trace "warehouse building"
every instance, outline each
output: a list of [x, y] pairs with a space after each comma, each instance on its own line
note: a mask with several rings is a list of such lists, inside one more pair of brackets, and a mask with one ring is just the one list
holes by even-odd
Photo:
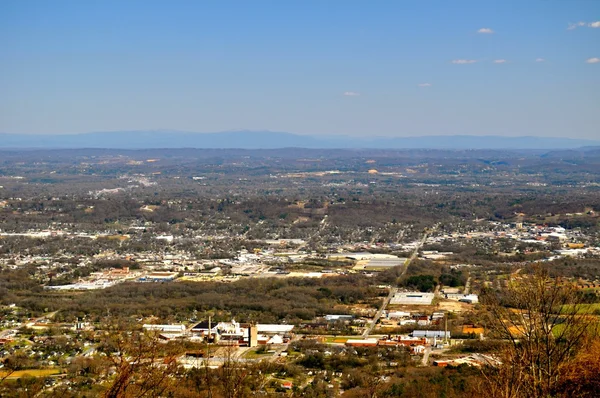
[[431, 305], [434, 298], [434, 293], [409, 292], [399, 292], [394, 295], [390, 302], [391, 305]]

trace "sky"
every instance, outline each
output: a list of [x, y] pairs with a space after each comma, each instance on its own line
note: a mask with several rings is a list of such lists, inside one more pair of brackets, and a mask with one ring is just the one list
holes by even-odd
[[523, 1], [312, 0], [193, 0], [85, 0], [0, 0], [0, 132], [22, 134], [66, 134], [105, 131], [162, 130], [209, 132], [240, 130], [266, 130], [318, 135], [381, 136], [468, 135], [538, 136], [600, 139], [600, 0], [527, 0]]

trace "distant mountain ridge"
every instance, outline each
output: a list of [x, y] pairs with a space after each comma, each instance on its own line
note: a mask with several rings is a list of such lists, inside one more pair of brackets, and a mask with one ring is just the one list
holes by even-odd
[[600, 146], [600, 140], [593, 140], [566, 138], [522, 136], [516, 137], [455, 135], [449, 136], [394, 137], [375, 136], [371, 137], [330, 136], [301, 135], [283, 132], [259, 131], [236, 131], [213, 133], [197, 133], [174, 131], [120, 131], [116, 132], [99, 132], [76, 134], [38, 134], [32, 135], [0, 133], [0, 148], [70, 149], [81, 148], [137, 149], [182, 148], [265, 149], [291, 148], [326, 149], [449, 149], [453, 150], [476, 149], [530, 149], [561, 150], [578, 148], [586, 146]]

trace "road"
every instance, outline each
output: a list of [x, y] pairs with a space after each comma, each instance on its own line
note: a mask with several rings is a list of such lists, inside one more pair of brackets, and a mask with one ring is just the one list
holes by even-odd
[[[368, 338], [372, 331], [383, 314], [387, 306], [398, 290], [398, 288], [390, 287], [390, 291], [388, 296], [384, 300], [380, 308], [372, 320], [369, 325], [365, 330], [362, 336], [364, 338]], [[400, 275], [401, 278], [405, 275], [410, 264], [418, 255], [419, 251], [424, 244], [430, 234], [434, 232], [437, 228], [439, 224], [437, 224], [430, 230], [426, 229], [422, 238], [417, 245], [409, 258], [404, 262], [403, 269]]]
[[401, 273], [401, 277], [405, 275], [409, 266], [414, 259], [418, 256], [418, 253], [421, 248], [424, 244], [429, 236], [431, 234], [436, 231], [437, 227], [438, 229], [439, 224], [435, 224], [431, 230], [426, 229], [422, 238], [417, 245], [409, 258], [405, 261], [404, 266], [404, 267]]
[[440, 295], [440, 286], [442, 285], [438, 284], [437, 284], [434, 290], [434, 297], [438, 298]]
[[55, 312], [48, 313], [38, 318], [30, 320], [26, 325], [27, 327], [31, 327], [35, 325], [37, 323], [39, 323], [45, 320], [49, 320], [53, 318], [56, 314], [59, 311], [53, 311]]
[[20, 327], [24, 326], [31, 327], [35, 325], [36, 323], [41, 322], [46, 319], [52, 319], [58, 311], [55, 311], [44, 315], [38, 318], [32, 319], [28, 321], [24, 324], [19, 324], [11, 329], [4, 330], [0, 332], [0, 338], [8, 338], [16, 335]]
[[428, 359], [430, 354], [432, 350], [432, 348], [429, 344], [425, 349], [422, 361], [422, 365], [425, 366], [429, 365], [428, 364]]
[[380, 308], [365, 331], [362, 336], [364, 338], [368, 338], [368, 337], [381, 317], [387, 306], [391, 300], [398, 290], [397, 288], [390, 287], [390, 291], [388, 296], [384, 300]]
[[469, 276], [465, 284], [464, 292], [462, 292], [466, 295], [469, 294], [470, 287], [471, 277]]

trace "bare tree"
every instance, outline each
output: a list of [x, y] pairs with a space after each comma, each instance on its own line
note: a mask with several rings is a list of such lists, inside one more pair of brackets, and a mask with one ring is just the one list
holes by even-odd
[[176, 359], [177, 354], [164, 352], [162, 345], [159, 341], [157, 335], [138, 332], [125, 332], [111, 335], [109, 340], [105, 342], [105, 350], [115, 372], [114, 378], [103, 397], [107, 398], [140, 397], [153, 397], [162, 396], [176, 384], [175, 379], [180, 376], [180, 368]]
[[211, 347], [207, 346], [202, 369], [194, 369], [188, 373], [191, 384], [195, 389], [197, 396], [211, 398], [232, 398], [259, 397], [270, 396], [265, 388], [274, 367], [269, 361], [251, 362], [246, 362], [237, 355], [237, 346], [228, 346], [216, 348], [214, 352], [216, 356], [212, 361], [220, 365], [214, 369], [209, 366], [211, 359]]
[[562, 369], [572, 360], [583, 347], [586, 339], [593, 331], [596, 320], [584, 313], [574, 286], [559, 279], [552, 278], [538, 266], [531, 275], [519, 275], [517, 279], [512, 280], [506, 290], [501, 292], [486, 292], [482, 298], [491, 316], [490, 328], [492, 337], [499, 338], [506, 342], [505, 347], [499, 356], [499, 362], [493, 366], [485, 367], [484, 373], [486, 390], [494, 396], [510, 398], [515, 397], [547, 397], [556, 394], [563, 373]]

